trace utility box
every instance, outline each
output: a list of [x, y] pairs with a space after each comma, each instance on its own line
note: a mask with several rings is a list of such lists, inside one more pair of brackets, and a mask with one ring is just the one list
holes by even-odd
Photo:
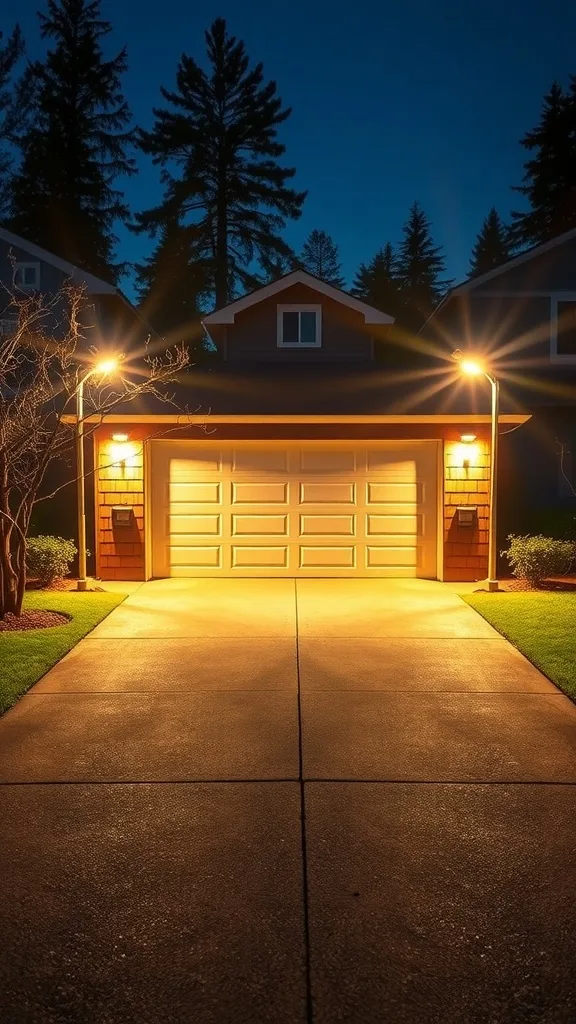
[[458, 506], [456, 509], [457, 528], [468, 529], [472, 529], [476, 527], [478, 522], [478, 510], [477, 506]]
[[119, 505], [115, 506], [112, 506], [112, 528], [127, 528], [131, 527], [134, 519], [133, 507], [128, 505]]

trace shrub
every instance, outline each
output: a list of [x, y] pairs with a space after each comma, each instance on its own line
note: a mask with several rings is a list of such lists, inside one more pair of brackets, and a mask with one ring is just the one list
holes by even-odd
[[68, 574], [70, 565], [77, 553], [77, 549], [73, 541], [54, 536], [40, 536], [27, 539], [26, 559], [28, 576], [38, 580], [43, 584], [48, 584]]
[[512, 535], [508, 536], [509, 548], [501, 553], [507, 558], [512, 568], [513, 575], [526, 580], [534, 585], [550, 577], [566, 575], [570, 571], [576, 553], [574, 541], [561, 540], [539, 535]]

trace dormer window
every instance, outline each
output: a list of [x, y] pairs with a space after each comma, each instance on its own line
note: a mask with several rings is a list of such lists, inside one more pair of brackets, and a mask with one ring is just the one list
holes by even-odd
[[576, 362], [576, 296], [552, 297], [551, 336], [551, 360], [561, 362]]
[[278, 305], [277, 336], [277, 346], [285, 348], [308, 348], [321, 347], [322, 340], [321, 305], [290, 305]]
[[14, 268], [14, 283], [15, 287], [23, 291], [35, 291], [39, 289], [40, 285], [40, 263], [34, 262], [27, 263], [21, 262], [17, 262]]

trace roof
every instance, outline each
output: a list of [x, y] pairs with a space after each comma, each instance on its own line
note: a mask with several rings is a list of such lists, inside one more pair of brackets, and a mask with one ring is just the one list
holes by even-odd
[[454, 296], [465, 294], [522, 264], [528, 262], [576, 237], [576, 227], [546, 242], [534, 246], [526, 250], [485, 274], [470, 277], [448, 290], [421, 329], [420, 334], [429, 322], [446, 303]]
[[37, 245], [11, 232], [4, 228], [0, 227], [0, 239], [28, 253], [36, 259], [53, 266], [60, 270], [76, 283], [85, 285], [89, 294], [100, 295], [107, 294], [118, 295], [125, 300], [125, 298], [117, 287], [80, 268]]
[[[174, 401], [169, 404], [150, 394], [141, 396], [114, 409], [114, 416], [129, 415], [173, 416], [179, 413], [204, 417], [233, 416], [256, 417], [264, 423], [266, 418], [293, 416], [316, 417], [413, 417], [432, 416], [438, 421], [451, 422], [450, 417], [490, 416], [490, 389], [485, 382], [463, 381], [454, 365], [446, 363], [441, 366], [399, 370], [360, 364], [352, 368], [349, 363], [315, 366], [257, 364], [249, 369], [193, 368], [180, 376], [178, 383], [166, 385], [166, 391]], [[503, 385], [501, 389], [501, 413], [521, 422], [532, 411], [525, 394], [520, 399]]]
[[235, 323], [235, 315], [297, 284], [302, 284], [363, 315], [366, 324], [390, 325], [394, 323], [394, 317], [380, 311], [344, 291], [340, 290], [303, 270], [296, 270], [261, 288], [202, 318], [205, 325], [229, 325]]

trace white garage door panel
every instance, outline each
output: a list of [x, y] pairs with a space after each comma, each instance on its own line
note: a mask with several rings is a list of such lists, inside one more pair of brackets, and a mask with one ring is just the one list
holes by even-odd
[[234, 567], [257, 568], [288, 568], [289, 550], [287, 546], [272, 547], [268, 546], [246, 546], [240, 547], [232, 544], [232, 563]]
[[150, 501], [152, 520], [152, 576], [415, 576], [436, 577], [438, 442], [320, 443], [246, 443], [228, 447], [206, 442], [203, 448], [192, 442], [154, 441], [151, 446]]

